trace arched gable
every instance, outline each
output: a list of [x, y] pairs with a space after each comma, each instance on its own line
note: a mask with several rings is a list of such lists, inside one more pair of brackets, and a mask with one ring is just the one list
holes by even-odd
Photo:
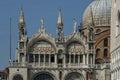
[[79, 53], [77, 54], [81, 53], [85, 53], [85, 46], [84, 41], [81, 40], [80, 35], [79, 36], [76, 32], [75, 34], [71, 35], [71, 37], [69, 37], [69, 38], [66, 42], [66, 49], [68, 53]]
[[55, 50], [56, 52], [56, 48], [55, 39], [46, 33], [41, 33], [43, 34], [39, 34], [34, 36], [30, 39], [29, 40], [29, 41], [27, 45], [27, 51], [31, 50], [31, 48], [40, 47], [44, 47], [46, 45], [47, 48], [51, 48]]

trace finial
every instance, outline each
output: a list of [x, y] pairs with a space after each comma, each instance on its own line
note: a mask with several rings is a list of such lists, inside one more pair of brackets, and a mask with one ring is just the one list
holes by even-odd
[[62, 17], [61, 8], [59, 11], [58, 18], [58, 22], [56, 23], [60, 24], [64, 24], [62, 22]]
[[42, 17], [40, 21], [41, 25], [41, 29], [44, 29], [44, 19]]
[[20, 16], [19, 23], [24, 23], [24, 13], [22, 8], [21, 7]]
[[77, 27], [77, 22], [75, 18], [73, 21], [74, 23], [74, 33], [78, 30], [76, 29]]

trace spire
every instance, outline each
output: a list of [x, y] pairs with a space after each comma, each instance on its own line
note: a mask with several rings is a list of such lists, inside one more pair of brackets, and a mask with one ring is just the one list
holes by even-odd
[[19, 23], [24, 23], [24, 13], [22, 7], [20, 13]]
[[22, 8], [21, 8], [19, 20], [18, 26], [19, 34], [19, 40], [24, 39], [22, 38], [26, 37], [27, 33], [25, 24], [24, 17], [24, 13]]
[[59, 26], [63, 26], [62, 17], [61, 9], [60, 8], [58, 16], [58, 20], [57, 25]]
[[57, 38], [59, 42], [63, 42], [64, 40], [64, 29], [62, 20], [62, 16], [61, 9], [59, 10], [58, 19], [56, 31], [57, 33]]
[[94, 25], [93, 15], [92, 6], [90, 6], [90, 11], [89, 18], [89, 22], [91, 26], [95, 26]]

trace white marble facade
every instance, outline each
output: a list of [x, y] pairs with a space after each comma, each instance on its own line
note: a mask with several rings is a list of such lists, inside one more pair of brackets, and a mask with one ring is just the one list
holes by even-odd
[[120, 5], [120, 0], [112, 0], [112, 4], [111, 17], [112, 21], [111, 19], [111, 80], [120, 80], [120, 8], [119, 3]]
[[[93, 35], [91, 35], [90, 38], [92, 37], [91, 42], [86, 39], [86, 37], [84, 35], [77, 31], [77, 24], [76, 20], [74, 20], [73, 33], [67, 36], [64, 35], [64, 25], [62, 19], [62, 14], [60, 9], [58, 16], [58, 20], [56, 28], [56, 37], [54, 37], [48, 33], [44, 27], [44, 21], [45, 20], [41, 19], [41, 26], [37, 33], [33, 35], [29, 38], [27, 37], [27, 33], [24, 18], [24, 13], [22, 9], [21, 9], [20, 13], [20, 17], [18, 27], [18, 46], [16, 50], [16, 60], [14, 61], [10, 61], [9, 70], [9, 80], [94, 80], [97, 78], [98, 80], [103, 79], [101, 80], [110, 80], [110, 78], [108, 78], [106, 79], [106, 65], [96, 65], [95, 62], [95, 50], [93, 38]], [[96, 0], [91, 4], [96, 5], [93, 3], [97, 3], [97, 1]], [[105, 1], [99, 1], [100, 5]], [[90, 44], [92, 44], [91, 49], [89, 48]], [[88, 31], [88, 36], [90, 32], [91, 31]], [[106, 25], [109, 23], [107, 22], [105, 25]], [[98, 20], [96, 23], [97, 24]], [[101, 25], [102, 26], [105, 24]], [[100, 74], [101, 76], [98, 75]], [[107, 1], [109, 0], [105, 0]]]

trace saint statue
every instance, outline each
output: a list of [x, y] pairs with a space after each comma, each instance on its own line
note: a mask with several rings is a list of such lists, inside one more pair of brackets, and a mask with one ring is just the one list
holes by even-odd
[[42, 18], [40, 22], [41, 22], [41, 29], [44, 29], [44, 19]]
[[76, 30], [77, 26], [77, 22], [74, 18], [74, 33], [75, 33], [77, 29]]
[[93, 29], [91, 27], [89, 30], [89, 40], [93, 40]]

